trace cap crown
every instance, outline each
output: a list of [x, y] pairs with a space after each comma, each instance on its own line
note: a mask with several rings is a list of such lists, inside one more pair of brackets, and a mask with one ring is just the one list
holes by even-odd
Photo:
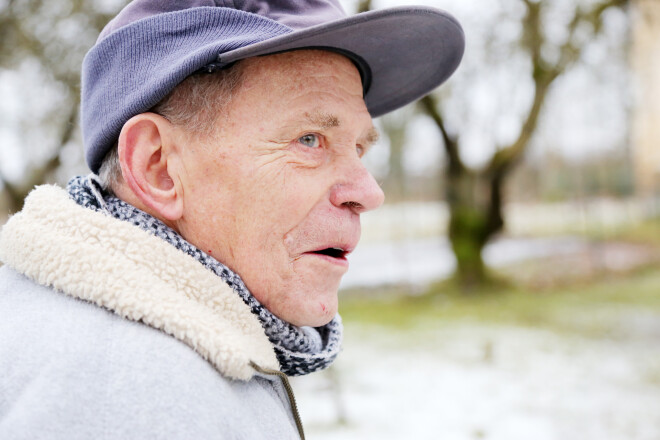
[[346, 13], [336, 0], [272, 0], [268, 1], [258, 0], [181, 0], [177, 1], [157, 0], [134, 0], [128, 5], [112, 20], [108, 23], [99, 36], [99, 41], [109, 34], [122, 27], [141, 19], [160, 14], [199, 7], [224, 7], [260, 15], [269, 18], [293, 29], [301, 29], [320, 24], [345, 17]]

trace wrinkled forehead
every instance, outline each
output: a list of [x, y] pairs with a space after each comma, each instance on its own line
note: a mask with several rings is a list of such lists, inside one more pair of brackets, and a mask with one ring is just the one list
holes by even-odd
[[269, 84], [280, 89], [299, 89], [315, 82], [322, 82], [329, 88], [336, 87], [349, 94], [363, 96], [363, 86], [359, 70], [349, 58], [335, 52], [323, 50], [305, 49], [270, 55], [250, 58], [242, 61], [243, 77], [243, 84], [248, 87], [256, 82]]

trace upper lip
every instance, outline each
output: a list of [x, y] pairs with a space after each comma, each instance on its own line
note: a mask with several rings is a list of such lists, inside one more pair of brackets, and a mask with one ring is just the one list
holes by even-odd
[[[294, 236], [288, 235], [290, 245], [294, 248], [289, 250], [292, 255], [302, 256], [304, 254], [322, 254], [338, 258], [344, 258], [348, 255], [353, 252], [359, 240], [361, 230], [359, 222], [354, 218], [341, 218], [336, 221], [331, 223], [317, 222], [312, 226], [308, 226], [296, 231]], [[332, 252], [321, 252], [333, 249], [337, 249], [342, 253]]]

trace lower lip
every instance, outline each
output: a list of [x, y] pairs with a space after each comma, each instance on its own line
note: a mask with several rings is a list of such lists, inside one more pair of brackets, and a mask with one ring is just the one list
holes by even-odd
[[337, 258], [322, 254], [314, 253], [306, 253], [303, 255], [307, 255], [315, 257], [320, 258], [330, 263], [343, 267], [348, 268], [349, 264], [348, 259], [347, 261], [346, 257]]

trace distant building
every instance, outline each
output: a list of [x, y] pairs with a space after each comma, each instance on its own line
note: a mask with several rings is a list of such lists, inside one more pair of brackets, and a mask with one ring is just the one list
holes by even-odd
[[632, 40], [631, 61], [635, 82], [635, 103], [633, 108], [632, 125], [632, 139], [633, 157], [635, 168], [637, 193], [643, 196], [660, 195], [660, 0], [634, 0], [632, 13]]

